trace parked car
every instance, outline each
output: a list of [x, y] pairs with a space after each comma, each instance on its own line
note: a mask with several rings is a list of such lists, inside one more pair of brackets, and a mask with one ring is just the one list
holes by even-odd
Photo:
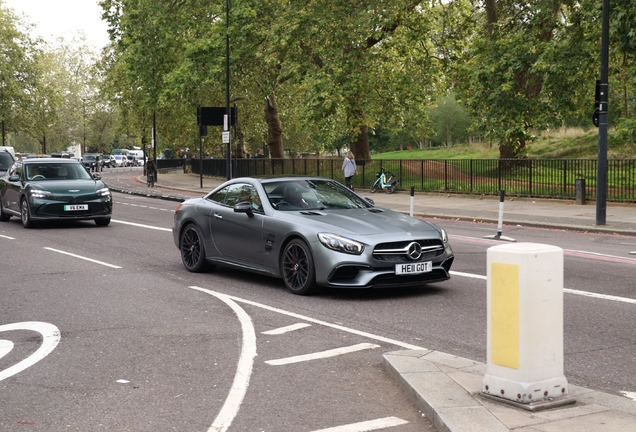
[[11, 168], [0, 177], [0, 221], [7, 221], [13, 216], [20, 217], [24, 228], [32, 228], [37, 221], [54, 220], [94, 220], [98, 226], [105, 226], [110, 223], [112, 211], [112, 196], [110, 190], [101, 180], [99, 174], [90, 174], [82, 164], [74, 159], [56, 158], [35, 158], [21, 161], [15, 161]]
[[103, 159], [101, 154], [93, 153], [85, 153], [82, 157], [83, 164], [88, 171], [99, 172], [103, 170]]
[[128, 166], [138, 166], [137, 160], [135, 156], [128, 154], [130, 155], [126, 155], [126, 157], [128, 160]]
[[318, 287], [354, 288], [423, 286], [428, 283], [447, 280], [454, 257], [446, 232], [432, 223], [374, 205], [372, 200], [364, 198], [334, 180], [316, 177], [286, 177], [282, 178], [238, 178], [226, 182], [205, 196], [184, 201], [176, 209], [172, 229], [174, 242], [180, 252], [182, 263], [188, 271], [197, 272], [219, 265], [281, 278], [288, 289], [294, 294], [309, 294], [317, 291]]
[[124, 167], [128, 166], [128, 160], [126, 156], [124, 155], [116, 155], [112, 156], [115, 162], [115, 166], [113, 167]]
[[115, 164], [114, 159], [112, 155], [104, 155], [103, 158], [103, 166], [106, 167], [110, 168], [115, 167]]

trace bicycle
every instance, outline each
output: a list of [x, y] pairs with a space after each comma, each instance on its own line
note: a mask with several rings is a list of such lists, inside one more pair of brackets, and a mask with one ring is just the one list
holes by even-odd
[[388, 194], [394, 193], [397, 187], [399, 181], [392, 173], [387, 171], [381, 166], [381, 172], [375, 174], [377, 178], [373, 183], [370, 188], [370, 193], [375, 193], [377, 190], [382, 189]]

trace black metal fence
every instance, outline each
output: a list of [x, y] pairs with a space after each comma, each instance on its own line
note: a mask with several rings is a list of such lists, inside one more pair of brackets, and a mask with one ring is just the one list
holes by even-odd
[[[516, 196], [575, 199], [576, 195], [575, 185], [577, 179], [585, 179], [585, 196], [592, 200], [596, 198], [598, 163], [597, 159], [445, 159], [441, 160], [379, 160], [357, 161], [359, 174], [353, 177], [352, 184], [357, 188], [368, 188], [376, 178], [376, 174], [383, 168], [392, 173], [399, 179], [399, 189], [409, 189], [412, 185], [416, 191], [495, 195], [504, 189], [507, 195]], [[307, 175], [331, 178], [344, 183], [341, 159], [283, 159], [254, 158], [232, 160], [233, 177], [255, 176]], [[621, 202], [636, 202], [636, 159], [609, 159], [607, 168], [608, 178], [607, 200]], [[226, 159], [203, 159], [202, 174], [208, 176], [226, 177]], [[199, 174], [199, 159], [187, 160], [193, 173]], [[183, 164], [169, 165], [174, 160], [158, 160], [158, 168], [183, 166]]]

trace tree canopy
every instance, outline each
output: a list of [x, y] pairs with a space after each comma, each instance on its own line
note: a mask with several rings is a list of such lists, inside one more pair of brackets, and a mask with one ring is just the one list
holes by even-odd
[[[501, 157], [524, 157], [526, 145], [543, 130], [565, 126], [592, 127], [595, 82], [599, 74], [601, 18], [601, 2], [590, 0], [391, 0], [305, 0], [297, 3], [274, 0], [234, 0], [228, 3], [193, 0], [102, 0], [103, 18], [108, 23], [111, 44], [98, 54], [77, 39], [51, 46], [28, 38], [19, 19], [0, 2], [0, 45], [5, 61], [0, 64], [0, 116], [9, 127], [52, 147], [73, 142], [106, 151], [111, 147], [142, 143], [149, 138], [154, 115], [160, 147], [178, 151], [198, 147], [197, 106], [226, 106], [226, 40], [230, 47], [229, 69], [231, 102], [239, 111], [233, 153], [238, 158], [265, 148], [272, 157], [283, 157], [288, 153], [325, 153], [350, 148], [359, 159], [368, 159], [374, 149], [451, 145], [476, 135], [498, 145]], [[618, 137], [636, 140], [635, 100], [636, 6], [632, 0], [611, 0], [610, 119]], [[221, 156], [224, 151], [219, 132], [212, 128], [203, 145], [207, 155]]]

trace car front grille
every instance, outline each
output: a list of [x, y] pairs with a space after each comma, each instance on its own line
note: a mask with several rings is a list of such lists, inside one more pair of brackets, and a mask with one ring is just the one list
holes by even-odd
[[[399, 242], [392, 242], [379, 244], [375, 246], [373, 253], [373, 258], [380, 261], [391, 262], [403, 262], [407, 261], [414, 262], [407, 257], [407, 250], [409, 246], [413, 241], [401, 241]], [[444, 252], [444, 245], [440, 239], [424, 239], [422, 240], [413, 240], [419, 243], [422, 249], [422, 255], [417, 261], [429, 261], [443, 254]]]

